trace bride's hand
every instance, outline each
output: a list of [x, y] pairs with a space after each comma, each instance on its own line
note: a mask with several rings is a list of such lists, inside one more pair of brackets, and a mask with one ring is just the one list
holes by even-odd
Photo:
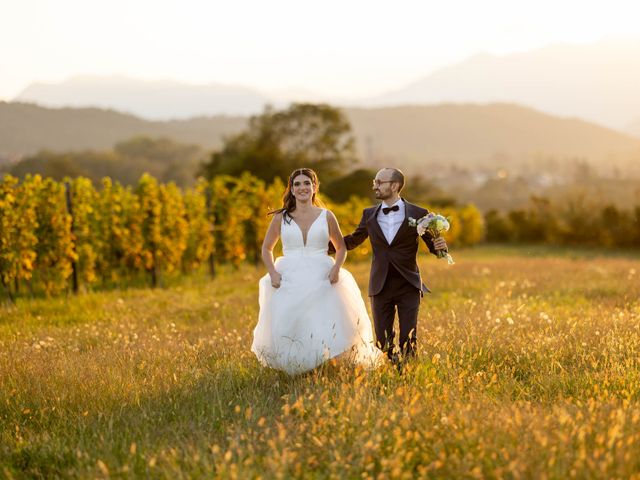
[[339, 278], [340, 268], [335, 266], [331, 268], [331, 269], [328, 276], [331, 284], [336, 284], [339, 280]]
[[272, 287], [277, 288], [281, 287], [281, 282], [282, 278], [281, 274], [276, 271], [276, 272], [268, 274], [270, 275], [271, 283]]

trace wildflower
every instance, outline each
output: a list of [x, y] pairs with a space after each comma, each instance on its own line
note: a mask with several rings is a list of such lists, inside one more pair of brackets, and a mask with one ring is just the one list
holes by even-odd
[[96, 463], [97, 467], [99, 468], [103, 475], [108, 476], [109, 476], [109, 470], [107, 466], [102, 460], [98, 459]]

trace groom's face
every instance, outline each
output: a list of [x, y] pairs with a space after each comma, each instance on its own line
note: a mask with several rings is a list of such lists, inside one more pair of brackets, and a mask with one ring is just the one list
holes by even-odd
[[392, 171], [383, 169], [377, 173], [373, 182], [373, 189], [376, 199], [385, 200], [392, 197], [395, 193], [395, 188], [396, 182], [391, 182]]

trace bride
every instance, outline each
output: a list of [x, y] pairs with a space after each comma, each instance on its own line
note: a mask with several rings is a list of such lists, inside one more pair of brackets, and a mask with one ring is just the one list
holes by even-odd
[[[262, 258], [269, 272], [259, 281], [259, 319], [254, 331], [252, 350], [263, 365], [282, 370], [292, 375], [311, 370], [333, 357], [346, 357], [355, 363], [373, 367], [379, 360], [381, 352], [375, 347], [371, 324], [360, 291], [352, 275], [342, 267], [346, 257], [346, 247], [336, 218], [316, 197], [319, 183], [315, 172], [309, 168], [296, 169], [289, 177], [287, 187], [283, 197], [283, 207], [275, 212], [262, 245]], [[273, 249], [280, 237], [284, 254], [274, 262]], [[336, 246], [335, 262], [326, 252], [329, 240]]]

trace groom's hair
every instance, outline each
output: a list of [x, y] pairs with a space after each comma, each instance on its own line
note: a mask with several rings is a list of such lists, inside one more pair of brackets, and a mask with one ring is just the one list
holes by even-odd
[[399, 186], [398, 191], [401, 191], [404, 186], [405, 180], [405, 179], [404, 175], [402, 171], [398, 169], [389, 167], [385, 167], [391, 171], [391, 175], [390, 179], [391, 181], [399, 183]]

